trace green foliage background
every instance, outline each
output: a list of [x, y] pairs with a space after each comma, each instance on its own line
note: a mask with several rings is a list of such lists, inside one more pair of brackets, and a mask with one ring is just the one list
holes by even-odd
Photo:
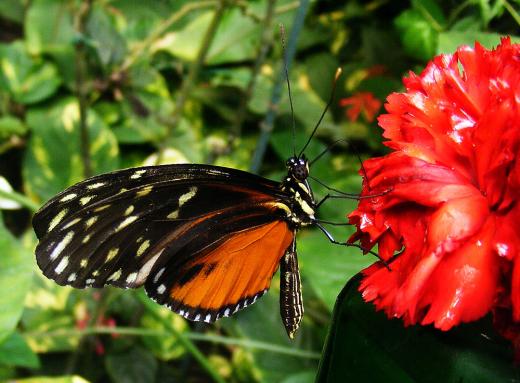
[[[297, 49], [290, 70], [296, 128], [296, 148], [301, 148], [326, 105], [336, 66], [344, 69], [332, 107], [306, 153], [310, 159], [339, 138], [351, 142], [338, 144], [312, 168], [312, 174], [332, 187], [354, 192], [359, 191], [358, 158], [384, 154], [378, 125], [361, 114], [354, 122], [349, 120], [337, 101], [368, 91], [382, 102], [389, 93], [401, 89], [401, 77], [409, 70], [419, 71], [434, 54], [452, 52], [459, 44], [472, 44], [476, 40], [489, 47], [498, 44], [499, 36], [515, 34], [519, 25], [518, 0], [417, 1], [343, 1], [237, 0], [179, 1], [169, 0], [1, 0], [0, 11], [0, 380], [15, 379], [25, 382], [167, 382], [172, 381], [313, 382], [335, 300], [347, 280], [374, 260], [355, 249], [332, 246], [321, 233], [307, 229], [300, 234], [298, 245], [304, 289], [305, 318], [295, 341], [288, 340], [279, 317], [277, 276], [268, 295], [257, 304], [212, 326], [193, 324], [146, 299], [142, 291], [95, 290], [80, 291], [57, 286], [40, 274], [33, 255], [36, 239], [30, 224], [31, 215], [51, 196], [87, 176], [120, 168], [160, 162], [202, 162], [253, 170], [274, 180], [283, 177], [285, 159], [292, 153], [291, 114], [281, 65], [282, 55], [277, 25], [282, 22], [287, 30], [287, 52]], [[319, 215], [326, 220], [343, 221], [355, 205], [353, 201], [335, 202], [323, 205]], [[342, 241], [352, 233], [351, 227], [331, 227], [331, 232]], [[304, 22], [296, 42], [289, 36], [294, 25]], [[325, 188], [315, 183], [315, 195], [325, 195]], [[283, 90], [278, 104], [272, 91], [276, 88]], [[267, 144], [265, 155], [258, 149]]]

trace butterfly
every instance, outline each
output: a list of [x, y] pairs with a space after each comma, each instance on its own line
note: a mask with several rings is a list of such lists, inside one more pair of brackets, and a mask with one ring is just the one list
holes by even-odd
[[301, 322], [304, 313], [295, 236], [302, 227], [316, 225], [323, 229], [316, 217], [317, 204], [308, 181], [310, 162], [303, 153], [306, 145], [299, 155], [294, 154], [286, 163], [288, 173], [280, 183], [240, 170], [216, 166], [195, 164], [160, 165], [125, 169], [92, 177], [74, 185], [52, 198], [34, 215], [32, 223], [39, 242], [36, 248], [37, 263], [44, 275], [59, 284], [78, 288], [112, 286], [123, 288], [143, 287], [151, 299], [190, 320], [212, 323], [222, 317], [227, 317], [252, 304], [268, 290], [274, 274], [280, 267], [280, 310], [283, 323], [289, 336], [293, 337]]

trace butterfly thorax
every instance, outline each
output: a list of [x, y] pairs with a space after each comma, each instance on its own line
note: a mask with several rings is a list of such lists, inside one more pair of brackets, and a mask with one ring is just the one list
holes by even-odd
[[305, 156], [299, 157], [294, 156], [287, 160], [286, 165], [289, 172], [281, 184], [282, 191], [289, 193], [292, 204], [289, 208], [290, 212], [287, 214], [290, 222], [297, 228], [313, 224], [316, 205], [312, 191], [308, 182], [309, 170], [309, 164]]

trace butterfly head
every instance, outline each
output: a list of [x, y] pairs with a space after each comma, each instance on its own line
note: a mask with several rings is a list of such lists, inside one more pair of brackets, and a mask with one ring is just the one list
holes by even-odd
[[309, 163], [307, 158], [303, 155], [299, 157], [295, 156], [288, 159], [286, 163], [289, 175], [293, 178], [300, 182], [304, 181], [308, 178], [309, 174]]

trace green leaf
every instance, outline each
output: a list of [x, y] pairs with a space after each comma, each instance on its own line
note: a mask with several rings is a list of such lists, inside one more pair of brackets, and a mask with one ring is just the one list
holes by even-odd
[[0, 46], [0, 86], [7, 90], [14, 101], [24, 104], [32, 104], [43, 100], [54, 94], [61, 82], [56, 68], [53, 64], [39, 60], [33, 59], [27, 52], [22, 42], [15, 42], [15, 43]]
[[433, 0], [412, 0], [412, 4], [414, 9], [418, 10], [422, 15], [430, 24], [434, 29], [440, 30], [446, 27], [447, 23], [446, 17], [444, 15], [442, 10], [438, 4]]
[[402, 43], [407, 54], [412, 57], [421, 60], [429, 60], [435, 54], [437, 47], [438, 32], [434, 29], [429, 21], [424, 18], [420, 11], [413, 9], [408, 9], [400, 14], [394, 21], [396, 27], [400, 35]]
[[[206, 63], [212, 65], [250, 60], [255, 60], [262, 33], [262, 24], [257, 22], [237, 8], [233, 8], [226, 12], [219, 21], [219, 25], [206, 58]], [[214, 14], [214, 10], [202, 12], [181, 30], [168, 33], [163, 38], [156, 42], [152, 48], [154, 52], [164, 50], [175, 56], [186, 60], [193, 61], [198, 53], [203, 38]], [[276, 22], [290, 23], [290, 15], [286, 13], [276, 17]]]
[[96, 4], [90, 12], [86, 26], [86, 33], [92, 42], [102, 65], [113, 65], [121, 63], [126, 53], [126, 42], [116, 29], [116, 23], [120, 24], [124, 23], [123, 17], [114, 11], [109, 15], [102, 6]]
[[14, 21], [19, 23], [23, 22], [24, 12], [24, 7], [23, 3], [19, 0], [2, 0], [0, 3], [0, 16], [3, 18]]
[[25, 19], [24, 31], [27, 48], [31, 54], [51, 53], [57, 51], [61, 51], [68, 48], [73, 50], [73, 40], [76, 34], [73, 25], [74, 2], [69, 0], [64, 1], [60, 0], [33, 0], [28, 10]]
[[[449, 54], [454, 53], [459, 46], [466, 45], [473, 47], [477, 41], [486, 48], [491, 49], [498, 45], [503, 35], [492, 33], [479, 32], [475, 31], [471, 32], [465, 31], [466, 32], [450, 31], [439, 34], [439, 42], [437, 52], [438, 54], [443, 53]], [[520, 43], [520, 37], [512, 36], [511, 39], [512, 43]]]
[[[66, 98], [52, 105], [40, 108], [32, 108], [27, 114], [27, 123], [32, 131], [23, 167], [25, 186], [28, 193], [43, 201], [49, 199], [58, 192], [83, 179], [83, 168], [81, 156], [79, 118], [79, 109], [77, 101], [72, 98]], [[90, 154], [92, 167], [95, 174], [111, 171], [117, 168], [119, 160], [118, 156], [119, 152], [116, 140], [113, 134], [103, 123], [94, 111], [89, 110], [87, 116], [87, 126], [90, 142]]]
[[32, 271], [34, 260], [31, 252], [22, 247], [18, 240], [11, 235], [4, 225], [0, 216], [0, 291], [3, 291], [0, 295], [0, 341], [6, 338], [16, 326], [21, 316], [24, 306], [24, 299], [31, 286], [33, 271]]
[[123, 352], [109, 354], [105, 359], [105, 363], [108, 374], [114, 383], [128, 383], [153, 382], [158, 369], [157, 361], [150, 353], [143, 349], [138, 347], [135, 347]]
[[512, 382], [518, 380], [518, 371], [513, 364], [511, 347], [492, 330], [490, 318], [469, 324], [460, 325], [446, 333], [428, 326], [414, 326], [404, 327], [400, 319], [389, 320], [383, 312], [376, 312], [372, 303], [365, 303], [358, 291], [360, 275], [349, 282], [338, 297], [333, 318], [320, 364], [317, 382], [351, 381], [364, 381], [378, 383], [447, 382], [451, 383], [466, 382]]
[[[167, 334], [172, 326], [180, 332], [186, 331], [188, 328], [187, 322], [179, 315], [172, 315], [171, 312], [160, 309], [162, 307], [158, 306], [156, 311], [153, 315], [147, 312], [141, 317], [141, 324], [143, 328], [161, 331]], [[185, 353], [185, 348], [179, 343], [175, 337], [171, 336], [172, 337], [143, 337], [142, 340], [146, 347], [157, 357], [165, 361], [178, 358]], [[165, 326], [165, 321], [172, 321], [169, 326]], [[157, 316], [163, 317], [163, 320], [159, 320]]]
[[37, 356], [26, 343], [24, 339], [19, 333], [13, 332], [2, 342], [0, 342], [0, 364], [10, 366], [14, 366], [30, 368], [39, 368], [39, 361]]
[[18, 118], [11, 116], [2, 116], [0, 119], [0, 141], [8, 139], [14, 135], [21, 136], [27, 133], [28, 129], [26, 125]]

